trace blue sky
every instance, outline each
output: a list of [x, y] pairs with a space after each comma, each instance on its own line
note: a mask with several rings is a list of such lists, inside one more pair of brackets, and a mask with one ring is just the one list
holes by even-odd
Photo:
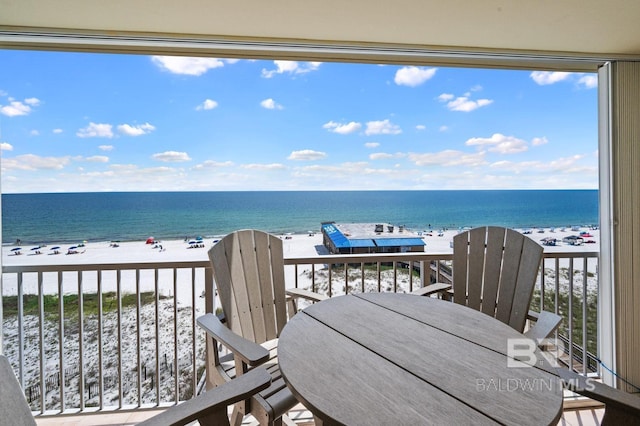
[[199, 58], [23, 51], [0, 51], [0, 137], [3, 193], [113, 191], [328, 190], [409, 189], [596, 189], [598, 184], [597, 133], [597, 74], [307, 62], [234, 60]]

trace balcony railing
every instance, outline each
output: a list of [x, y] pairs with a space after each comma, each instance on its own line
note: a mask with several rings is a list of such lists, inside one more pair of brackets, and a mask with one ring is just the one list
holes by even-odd
[[[208, 261], [27, 266], [3, 266], [3, 349], [13, 365], [33, 411], [42, 415], [133, 408], [173, 404], [191, 397], [198, 392], [206, 357], [203, 332], [196, 327], [196, 317], [215, 308], [212, 273]], [[391, 254], [342, 255], [285, 258], [285, 272], [288, 285], [312, 290], [333, 297], [344, 293], [374, 291], [407, 292], [432, 282], [451, 280], [451, 254], [397, 253]], [[597, 356], [597, 252], [546, 252], [532, 306], [561, 314], [564, 319], [558, 334], [565, 343], [564, 349], [557, 349], [557, 355], [569, 365], [582, 373], [598, 373]]]

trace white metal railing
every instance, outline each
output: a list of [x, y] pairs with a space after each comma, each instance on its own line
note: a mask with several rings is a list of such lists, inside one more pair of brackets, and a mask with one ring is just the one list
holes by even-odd
[[13, 364], [32, 410], [41, 414], [135, 407], [173, 403], [190, 398], [196, 391], [199, 374], [204, 367], [204, 340], [196, 326], [196, 316], [205, 312], [205, 301], [202, 297], [207, 286], [212, 287], [212, 276], [209, 263], [205, 261], [191, 262], [173, 262], [21, 266], [3, 266], [4, 303], [3, 334], [3, 351]]
[[[557, 333], [558, 341], [557, 356], [571, 368], [584, 374], [593, 373], [599, 374], [597, 350], [598, 251], [555, 251], [545, 252], [532, 302], [533, 308], [548, 310], [564, 317]], [[397, 253], [398, 254], [333, 255], [299, 258], [286, 258], [284, 263], [294, 270], [289, 272], [295, 287], [302, 287], [331, 296], [350, 292], [379, 291], [406, 292], [432, 282], [451, 282], [450, 264], [453, 254]], [[373, 275], [373, 279], [366, 279], [366, 271]], [[302, 284], [300, 278], [306, 275]], [[419, 272], [408, 273], [415, 270]]]
[[[3, 266], [3, 348], [13, 365], [33, 410], [41, 414], [52, 414], [134, 408], [175, 403], [193, 396], [205, 362], [204, 334], [194, 325], [197, 315], [214, 309], [212, 273], [208, 261], [22, 266]], [[397, 253], [393, 254], [338, 255], [285, 258], [285, 271], [288, 285], [323, 293], [331, 297], [350, 292], [378, 291], [407, 292], [436, 280], [443, 281], [450, 279], [451, 254]], [[584, 373], [598, 368], [593, 365], [596, 335], [597, 252], [555, 252], [545, 254], [533, 303], [536, 307], [558, 313], [564, 317], [559, 333], [567, 342], [564, 358], [569, 365]]]

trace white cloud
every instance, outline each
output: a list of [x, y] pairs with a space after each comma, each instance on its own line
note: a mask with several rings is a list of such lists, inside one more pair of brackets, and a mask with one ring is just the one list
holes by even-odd
[[342, 124], [331, 121], [323, 125], [323, 128], [331, 132], [341, 134], [348, 134], [356, 132], [361, 129], [362, 126], [361, 123], [355, 122], [351, 122], [346, 124]]
[[2, 161], [2, 168], [8, 170], [25, 170], [29, 171], [42, 170], [56, 170], [63, 169], [71, 160], [69, 156], [59, 157], [43, 157], [32, 154], [24, 154], [26, 155], [21, 155], [11, 158], [4, 158]]
[[390, 134], [394, 134], [392, 135], [403, 133], [399, 126], [394, 124], [390, 122], [387, 118], [386, 120], [376, 121], [371, 121], [366, 124], [365, 134], [367, 135]]
[[0, 145], [0, 151], [11, 151], [13, 150], [13, 146], [10, 144], [6, 142], [1, 142]]
[[408, 156], [409, 160], [420, 166], [441, 166], [445, 167], [460, 166], [465, 166], [470, 167], [477, 166], [481, 166], [486, 164], [484, 152], [468, 153], [456, 150], [444, 150], [444, 151], [433, 153], [409, 153]]
[[[152, 56], [152, 62], [162, 69], [170, 72], [176, 74], [199, 76], [207, 72], [208, 70], [218, 68], [224, 66], [225, 61], [215, 58], [185, 57], [159, 56]], [[231, 63], [231, 61], [226, 61], [227, 63]]]
[[169, 151], [165, 151], [167, 152], [158, 153], [151, 155], [154, 160], [165, 162], [184, 162], [192, 160], [186, 152]]
[[547, 85], [554, 84], [566, 80], [570, 77], [572, 73], [566, 72], [560, 72], [538, 71], [533, 71], [529, 76], [539, 85]]
[[262, 69], [262, 76], [265, 78], [270, 78], [277, 74], [302, 74], [317, 70], [322, 63], [320, 62], [306, 62], [302, 63], [295, 61], [276, 60], [274, 63], [276, 65], [276, 69], [272, 70]]
[[36, 129], [32, 130], [28, 133], [32, 136], [39, 136], [40, 134], [41, 133], [37, 130]]
[[397, 153], [393, 154], [389, 153], [385, 153], [379, 152], [381, 153], [373, 153], [369, 155], [369, 159], [372, 160], [380, 160], [396, 158], [401, 158], [406, 157], [406, 154], [402, 153]]
[[262, 170], [279, 170], [284, 169], [287, 167], [282, 164], [278, 163], [264, 164], [260, 164], [255, 163], [251, 164], [247, 164], [240, 166], [245, 169]]
[[487, 147], [488, 151], [503, 154], [511, 154], [523, 152], [528, 150], [527, 142], [521, 139], [511, 136], [506, 136], [499, 133], [495, 133], [489, 138], [471, 138], [466, 141], [464, 145], [471, 146], [479, 146], [482, 148]]
[[52, 132], [55, 134], [59, 134], [63, 133], [63, 129], [57, 128], [55, 130], [54, 128]]
[[205, 101], [196, 107], [196, 110], [211, 110], [217, 107], [219, 103], [215, 101], [210, 99], [206, 99]]
[[402, 85], [411, 87], [415, 87], [420, 85], [434, 76], [436, 72], [437, 68], [427, 68], [412, 66], [408, 66], [402, 68], [397, 71], [395, 75], [394, 82], [398, 85]]
[[376, 148], [380, 146], [380, 143], [376, 142], [369, 142], [364, 144], [366, 148]]
[[139, 136], [150, 133], [155, 130], [155, 126], [148, 123], [144, 123], [146, 124], [132, 126], [128, 124], [117, 125], [117, 128], [120, 133], [130, 136]]
[[416, 125], [416, 130], [422, 131], [426, 130], [426, 126], [424, 125]]
[[308, 161], [319, 160], [323, 159], [327, 157], [327, 153], [307, 149], [305, 150], [293, 151], [287, 159], [291, 160], [302, 161]]
[[439, 127], [439, 131], [441, 132], [445, 132], [449, 130], [449, 127], [445, 125], [443, 125]]
[[101, 137], [112, 138], [114, 135], [112, 129], [113, 126], [110, 124], [100, 124], [91, 122], [87, 127], [80, 129], [76, 132], [76, 135], [81, 138], [96, 137]]
[[103, 151], [109, 151], [113, 150], [114, 147], [111, 145], [100, 145], [98, 148]]
[[92, 162], [105, 163], [109, 162], [109, 157], [105, 156], [101, 156], [97, 155], [98, 156], [93, 156], [85, 158], [85, 161]]
[[578, 85], [588, 89], [595, 88], [598, 86], [598, 80], [597, 75], [583, 75], [585, 76], [581, 76], [578, 80]]
[[438, 96], [438, 100], [442, 102], [446, 102], [449, 101], [455, 97], [453, 94], [444, 93]]
[[537, 138], [533, 138], [531, 143], [532, 143], [533, 146], [538, 146], [543, 145], [548, 143], [548, 141], [546, 137], [535, 137]]
[[10, 103], [8, 105], [0, 106], [0, 113], [6, 116], [12, 117], [17, 116], [24, 116], [29, 114], [33, 111], [32, 107], [38, 106], [41, 102], [36, 98], [29, 98], [24, 100], [24, 102], [15, 100], [13, 98], [9, 98]]
[[467, 96], [458, 97], [452, 100], [453, 96], [454, 95], [444, 94], [439, 96], [439, 100], [443, 101], [443, 102], [447, 101], [447, 108], [452, 111], [470, 112], [481, 107], [489, 105], [494, 101], [487, 99], [472, 100]]
[[231, 161], [220, 162], [212, 160], [207, 160], [202, 163], [195, 166], [194, 165], [194, 169], [199, 170], [210, 169], [226, 167], [230, 167], [234, 165], [235, 164]]
[[491, 168], [498, 169], [516, 174], [522, 174], [526, 173], [531, 174], [545, 173], [560, 174], [587, 173], [597, 173], [597, 166], [583, 166], [576, 164], [586, 156], [577, 154], [572, 156], [559, 158], [555, 160], [547, 161], [525, 161], [519, 162], [503, 161], [495, 162], [490, 165]]
[[279, 110], [283, 109], [283, 106], [277, 103], [273, 100], [273, 99], [269, 98], [260, 102], [260, 104], [263, 108], [272, 110], [275, 109]]

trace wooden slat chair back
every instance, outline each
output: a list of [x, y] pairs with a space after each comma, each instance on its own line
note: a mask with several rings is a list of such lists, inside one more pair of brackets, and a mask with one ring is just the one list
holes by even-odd
[[[282, 425], [284, 415], [298, 402], [286, 385], [280, 372], [277, 357], [277, 340], [289, 317], [294, 315], [297, 309], [295, 300], [300, 297], [317, 303], [327, 297], [301, 289], [285, 289], [283, 250], [282, 239], [259, 230], [240, 230], [229, 234], [216, 243], [209, 251], [215, 284], [223, 311], [221, 317], [210, 312], [198, 318], [198, 324], [206, 330], [208, 336], [207, 345], [208, 360], [207, 367], [207, 387], [218, 386], [234, 380], [257, 366], [264, 366], [271, 375], [271, 386], [247, 400], [234, 406], [232, 424], [240, 425], [245, 414], [251, 414], [262, 425]], [[219, 343], [231, 352], [222, 356], [217, 349]]]
[[213, 268], [214, 278], [227, 325], [235, 333], [247, 339], [260, 344], [278, 337], [287, 319], [282, 239], [264, 232], [253, 230], [241, 230], [229, 234], [212, 247], [209, 253]]
[[543, 252], [543, 247], [522, 234], [507, 228], [488, 226], [476, 228], [461, 233], [453, 237], [453, 301], [470, 307], [492, 316], [520, 332], [524, 330], [530, 303]]

